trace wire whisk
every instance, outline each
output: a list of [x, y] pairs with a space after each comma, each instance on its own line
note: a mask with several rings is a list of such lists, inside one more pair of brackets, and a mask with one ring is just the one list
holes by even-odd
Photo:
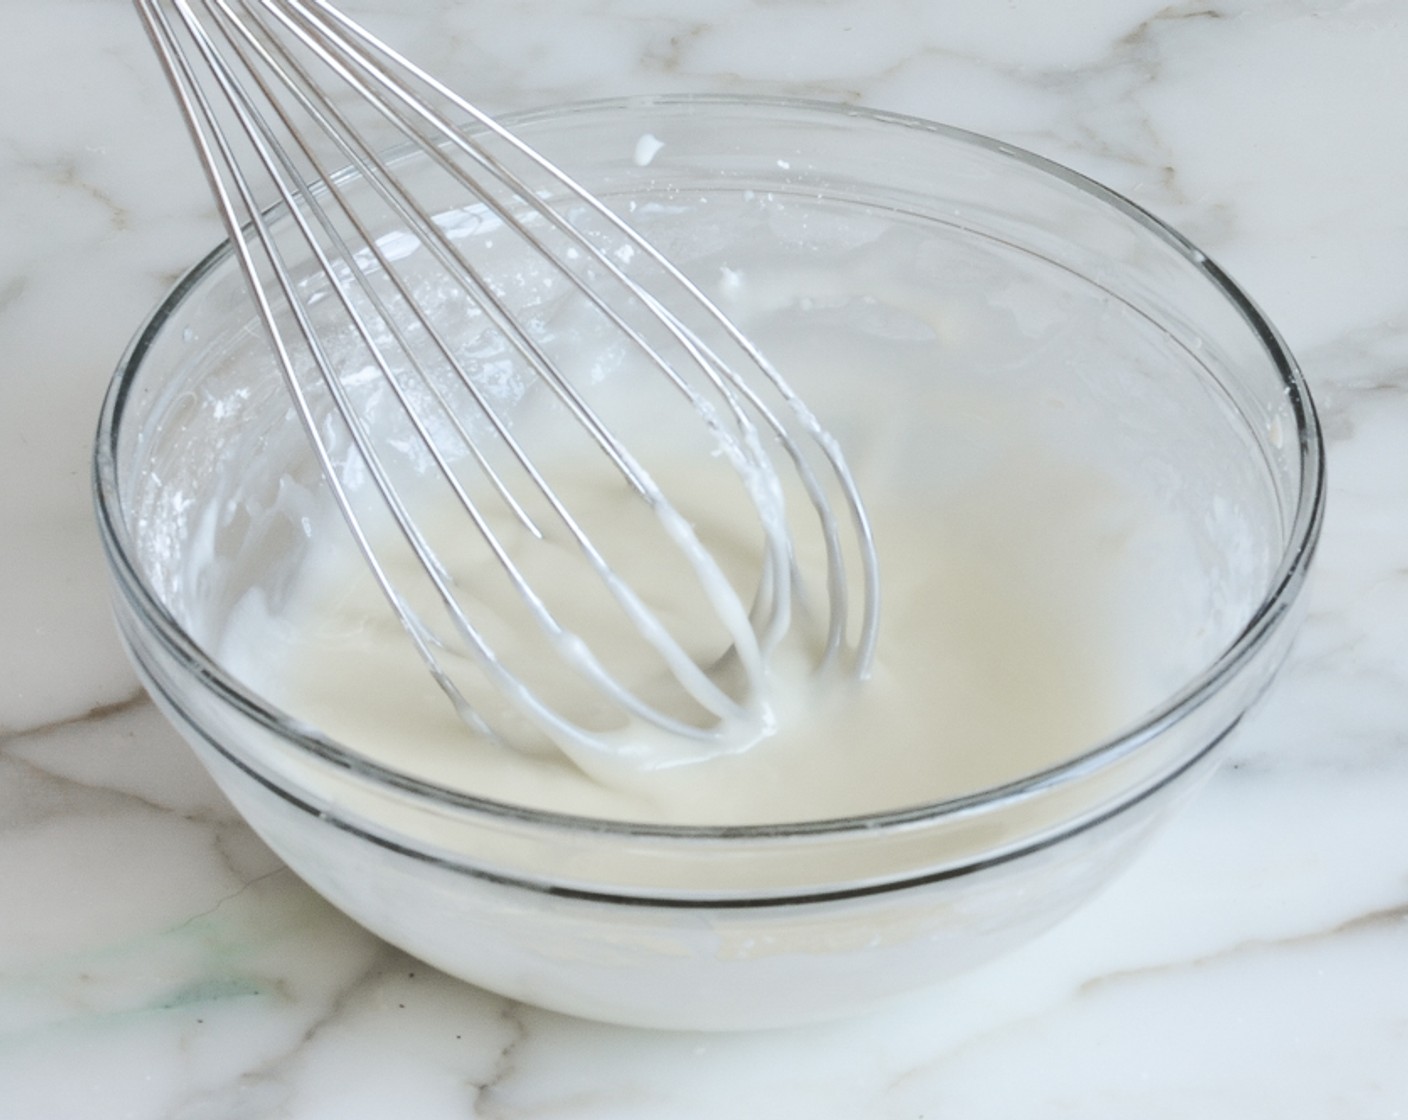
[[400, 626], [467, 725], [514, 748], [561, 750], [584, 767], [677, 765], [744, 748], [771, 730], [780, 661], [803, 659], [808, 674], [866, 675], [878, 630], [879, 579], [874, 544], [857, 485], [833, 436], [711, 296], [632, 227], [628, 204], [594, 191], [323, 0], [134, 0], [185, 116], [276, 364], [336, 506]]

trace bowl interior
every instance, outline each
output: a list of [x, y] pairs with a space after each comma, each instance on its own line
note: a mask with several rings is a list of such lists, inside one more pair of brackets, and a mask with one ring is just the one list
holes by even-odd
[[[1003, 629], [1022, 603], [1040, 603], [1062, 635], [1033, 657], [997, 650], [993, 664], [1013, 672], [1012, 700], [993, 709], [1019, 736], [1040, 739], [1040, 721], [1022, 724], [1020, 689], [1099, 696], [1080, 738], [1011, 766], [976, 767], [957, 789], [886, 806], [885, 812], [1003, 791], [1128, 750], [1191, 699], [1221, 687], [1269, 611], [1298, 588], [1319, 514], [1318, 434], [1294, 364], [1254, 308], [1199, 253], [1135, 208], [1067, 171], [975, 137], [902, 118], [786, 102], [671, 99], [577, 107], [521, 117], [514, 127], [620, 212], [732, 311], [835, 433], [887, 503], [938, 521], [945, 563], [992, 585], [963, 623], [977, 637]], [[221, 644], [232, 620], [253, 610], [275, 618], [297, 587], [315, 534], [333, 531], [321, 482], [229, 255], [217, 251], [187, 278], [149, 324], [118, 375], [99, 437], [100, 499], [108, 503], [113, 543], [147, 612], [186, 638], [199, 669], [303, 740], [300, 713], [285, 714], [248, 666], [232, 666]], [[1086, 642], [1120, 652], [1097, 683], [1072, 671]], [[444, 784], [441, 770], [412, 761], [389, 768], [430, 789]], [[472, 245], [485, 233], [445, 201], [446, 214]], [[1090, 498], [1112, 479], [1124, 495], [1116, 508]], [[367, 760], [334, 735], [330, 749], [357, 764]], [[1126, 559], [1115, 569], [1097, 561], [1116, 545]], [[504, 274], [521, 277], [531, 266], [506, 258]], [[642, 161], [640, 140], [648, 134], [662, 145]]]

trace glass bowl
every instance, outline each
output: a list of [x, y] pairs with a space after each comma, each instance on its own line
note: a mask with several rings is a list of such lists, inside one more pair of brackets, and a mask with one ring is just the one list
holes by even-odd
[[[839, 818], [690, 826], [582, 817], [490, 799], [369, 757], [261, 696], [221, 661], [219, 633], [250, 589], [275, 597], [307, 545], [308, 456], [268, 361], [228, 247], [218, 248], [186, 274], [141, 331], [115, 374], [96, 441], [95, 494], [120, 631], [145, 685], [249, 823], [314, 888], [376, 934], [450, 973], [516, 999], [599, 1020], [658, 1027], [735, 1029], [795, 1023], [856, 1012], [989, 959], [1045, 930], [1107, 882], [1212, 764], [1285, 655], [1322, 516], [1323, 454], [1313, 408], [1292, 357], [1255, 307], [1205, 255], [1136, 206], [1075, 173], [1000, 143], [920, 120], [848, 107], [756, 98], [672, 97], [582, 104], [522, 115], [508, 123], [614, 205], [635, 213], [685, 268], [714, 270], [735, 251], [756, 262], [786, 261], [768, 290], [818, 329], [793, 333], [856, 353], [856, 375], [812, 403], [840, 430], [898, 416], [917, 465], [959, 487], [994, 430], [1011, 425], [1132, 481], [1159, 530], [1144, 581], [1122, 589], [1125, 602], [1160, 606], [1140, 653], [1155, 684], [1104, 732], [1050, 762], [940, 799]], [[1082, 532], [1063, 516], [1031, 518], [1033, 571]], [[884, 346], [926, 347], [933, 364], [888, 370]], [[1045, 479], [1015, 481], [1034, 509], [1062, 497]], [[806, 344], [780, 362], [806, 365]]]

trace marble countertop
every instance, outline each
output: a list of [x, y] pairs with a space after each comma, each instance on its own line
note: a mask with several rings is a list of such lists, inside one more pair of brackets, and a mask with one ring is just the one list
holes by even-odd
[[665, 1035], [594, 1025], [511, 1004], [443, 977], [373, 939], [310, 893], [249, 833], [139, 689], [113, 634], [89, 496], [87, 460], [101, 392], [130, 334], [176, 276], [218, 238], [206, 191], [131, 8], [117, 0], [3, 0], [0, 75], [0, 512], [0, 1117], [195, 1120], [384, 1116], [517, 1118], [866, 1117], [1394, 1117], [1408, 1115], [1408, 121], [1408, 0], [1041, 0], [959, 5], [912, 0], [512, 0], [359, 4], [374, 25], [492, 110], [635, 92], [754, 91], [853, 101], [939, 119], [1028, 147], [1103, 180], [1179, 227], [1231, 272], [1279, 325], [1301, 360], [1326, 422], [1332, 476], [1329, 513], [1305, 628], [1277, 690], [1240, 737], [1229, 763], [1138, 864], [1086, 910], [1019, 954], [875, 1016], [821, 1027], [754, 1035]]

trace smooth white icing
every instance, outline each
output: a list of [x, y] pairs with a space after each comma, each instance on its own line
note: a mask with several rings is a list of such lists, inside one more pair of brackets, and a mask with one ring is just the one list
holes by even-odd
[[[539, 749], [519, 751], [469, 733], [406, 640], [340, 527], [324, 512], [292, 591], [273, 611], [263, 595], [248, 596], [223, 631], [221, 658], [276, 704], [378, 761], [443, 785], [518, 804], [617, 819], [719, 824], [819, 819], [902, 807], [997, 785], [1057, 763], [1117, 732], [1166, 695], [1222, 641], [1245, 582], [1220, 611], [1203, 611], [1219, 581], [1201, 564], [1196, 532], [1172, 513], [1161, 473], [1144, 480], [1046, 418], [1060, 413], [1060, 399], [1035, 409], [1019, 384], [938, 374], [946, 355], [1006, 346], [1012, 331], [1037, 346], [1060, 322], [1021, 314], [1019, 287], [1006, 303], [936, 303], [924, 289], [858, 293], [843, 273], [752, 259], [735, 245], [716, 275], [721, 298], [754, 327], [843, 440], [874, 522], [885, 592], [878, 662], [869, 681], [813, 671], [814, 633], [800, 621], [770, 664], [763, 735], [755, 727], [724, 756], [677, 768], [670, 738], [632, 726], [626, 735], [627, 766]], [[747, 529], [759, 516], [741, 494], [718, 488], [703, 445], [659, 454], [681, 440], [651, 406], [660, 375], [625, 364], [601, 371], [595, 358], [588, 363], [644, 422], [624, 432], [629, 447], [654, 456], [662, 487], [696, 524], [747, 601], [760, 559]], [[671, 611], [706, 667], [727, 647], [694, 578], [635, 542], [657, 527], [608, 470], [550, 453], [545, 464], [569, 506], [593, 524], [627, 583]], [[572, 610], [585, 608], [577, 632], [610, 648], [626, 640], [602, 585], [500, 514], [498, 527], [535, 584]], [[431, 536], [455, 535], [464, 549], [450, 565], [474, 599], [474, 580], [498, 571], [461, 509], [432, 501], [420, 514]], [[571, 667], [534, 645], [519, 614], [508, 614], [492, 640], [507, 662], [547, 664], [535, 680], [550, 692]], [[860, 257], [891, 251], [864, 222], [829, 231], [830, 244]], [[524, 440], [540, 449], [560, 446], [562, 417], [550, 412], [521, 419]], [[657, 661], [626, 658], [625, 677], [648, 683]], [[511, 605], [516, 593], [485, 582], [480, 598]], [[571, 690], [562, 702], [577, 719], [592, 696]], [[802, 533], [803, 566], [816, 569], [815, 539]], [[410, 587], [416, 571], [403, 564], [395, 580]]]

